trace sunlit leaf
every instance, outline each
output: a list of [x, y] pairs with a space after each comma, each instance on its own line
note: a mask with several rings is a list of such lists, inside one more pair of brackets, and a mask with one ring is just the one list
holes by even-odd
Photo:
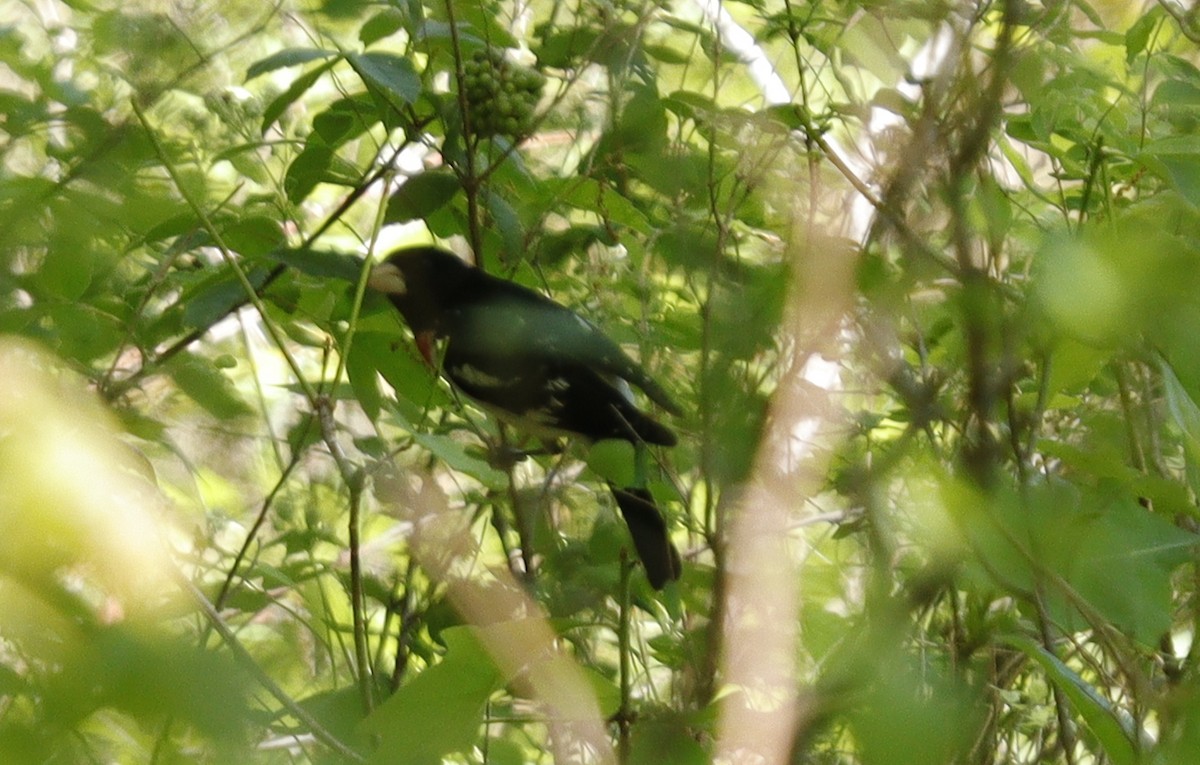
[[308, 48], [292, 48], [279, 51], [249, 66], [246, 75], [246, 81], [278, 69], [299, 65], [320, 59], [327, 59], [335, 56], [335, 52]]
[[332, 59], [297, 77], [287, 89], [272, 101], [264, 110], [261, 125], [262, 132], [266, 132], [280, 117], [285, 111], [311, 88], [322, 76], [332, 68], [336, 61]]
[[376, 52], [348, 55], [346, 60], [366, 84], [379, 90], [395, 98], [394, 106], [410, 103], [416, 100], [421, 91], [421, 82], [410, 60], [396, 55]]
[[409, 179], [389, 198], [385, 220], [398, 223], [424, 218], [441, 208], [457, 195], [461, 189], [461, 183], [452, 173], [443, 171], [432, 171], [419, 174]]

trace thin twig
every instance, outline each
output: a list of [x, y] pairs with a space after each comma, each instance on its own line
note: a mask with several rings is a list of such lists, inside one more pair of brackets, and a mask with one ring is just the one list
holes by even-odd
[[184, 576], [182, 572], [175, 570], [174, 574], [178, 585], [196, 602], [215, 631], [219, 634], [237, 662], [273, 697], [293, 716], [312, 733], [315, 738], [342, 756], [354, 762], [365, 762], [366, 758], [336, 737], [285, 692], [261, 667], [228, 626], [224, 623], [215, 607], [198, 587]]

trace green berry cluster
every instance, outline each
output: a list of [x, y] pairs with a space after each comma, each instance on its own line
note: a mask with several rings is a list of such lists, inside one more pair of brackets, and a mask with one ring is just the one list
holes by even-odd
[[534, 110], [546, 81], [545, 77], [537, 71], [507, 61], [501, 51], [493, 49], [479, 49], [463, 65], [464, 77], [463, 86], [470, 115], [472, 131], [481, 136], [503, 135], [515, 140], [527, 134], [531, 128]]

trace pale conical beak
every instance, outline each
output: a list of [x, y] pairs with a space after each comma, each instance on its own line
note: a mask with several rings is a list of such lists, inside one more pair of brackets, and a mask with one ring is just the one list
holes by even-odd
[[383, 263], [374, 267], [369, 275], [367, 285], [371, 289], [388, 294], [404, 295], [407, 291], [407, 286], [402, 271], [392, 263]]

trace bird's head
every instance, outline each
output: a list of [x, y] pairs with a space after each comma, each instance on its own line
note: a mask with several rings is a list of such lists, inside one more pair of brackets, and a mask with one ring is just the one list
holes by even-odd
[[373, 268], [369, 277], [368, 286], [388, 297], [415, 333], [429, 332], [440, 333], [443, 313], [448, 304], [448, 300], [460, 286], [463, 277], [472, 267], [450, 252], [430, 246], [397, 249], [389, 254], [385, 260]]
[[396, 249], [382, 262], [373, 268], [368, 280], [368, 287], [385, 295], [401, 314], [413, 332], [422, 353], [428, 361], [432, 361], [433, 341], [444, 333], [444, 314], [452, 297], [461, 287], [462, 279], [471, 273], [471, 267], [449, 251], [429, 246]]

